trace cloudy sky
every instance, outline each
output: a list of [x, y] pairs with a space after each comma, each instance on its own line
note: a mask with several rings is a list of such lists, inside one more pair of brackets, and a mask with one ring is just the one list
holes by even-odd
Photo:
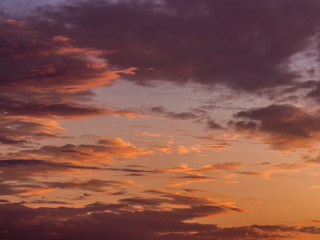
[[104, 240], [180, 240], [305, 239], [315, 240], [320, 238], [320, 81], [319, 55], [320, 37], [320, 0], [314, 0], [77, 0], [0, 0], [0, 238], [11, 240], [31, 239]]

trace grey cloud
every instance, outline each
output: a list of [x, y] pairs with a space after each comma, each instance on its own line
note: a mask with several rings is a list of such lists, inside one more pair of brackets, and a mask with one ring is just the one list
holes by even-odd
[[238, 119], [246, 119], [230, 123], [235, 125], [236, 129], [240, 132], [244, 132], [253, 137], [262, 137], [262, 141], [270, 145], [274, 150], [290, 150], [296, 148], [309, 148], [313, 146], [315, 142], [319, 140], [320, 132], [320, 118], [318, 114], [314, 113], [309, 113], [306, 109], [291, 105], [286, 104], [282, 105], [272, 105], [265, 107], [239, 112], [234, 116]]
[[179, 83], [197, 82], [210, 87], [218, 84], [222, 84], [238, 90], [255, 91], [294, 83], [299, 74], [290, 69], [289, 64], [292, 56], [305, 50], [310, 42], [310, 38], [316, 35], [319, 25], [319, 2], [315, 0], [303, 1], [296, 0], [276, 1], [264, 1], [244, 0], [240, 2], [233, 0], [220, 0], [214, 1], [206, 0], [192, 1], [188, 0], [138, 1], [109, 1], [83, 1], [58, 7], [49, 7], [40, 9], [39, 13], [51, 22], [34, 21], [38, 28], [50, 35], [62, 33], [74, 39], [85, 46], [113, 50], [113, 53], [106, 56], [112, 64], [123, 68], [136, 67], [136, 75], [126, 77], [138, 83], [147, 85], [152, 80], [161, 80]]

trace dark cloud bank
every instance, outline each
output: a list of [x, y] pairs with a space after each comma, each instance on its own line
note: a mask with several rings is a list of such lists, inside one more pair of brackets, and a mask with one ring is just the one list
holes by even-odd
[[[290, 58], [294, 55], [306, 49], [310, 44], [310, 40], [318, 33], [320, 10], [319, 1], [315, 0], [306, 1], [292, 0], [277, 1], [233, 0], [206, 0], [194, 1], [190, 0], [97, 1], [75, 1], [71, 4], [54, 8], [50, 7], [39, 9], [40, 16], [48, 21], [37, 21], [33, 19], [38, 29], [52, 35], [63, 34], [75, 40], [82, 45], [112, 51], [107, 57], [112, 65], [123, 68], [136, 67], [136, 74], [127, 77], [141, 84], [147, 84], [151, 80], [164, 80], [182, 83], [192, 81], [208, 85], [223, 84], [233, 88], [249, 91], [254, 91], [293, 83], [300, 74], [289, 68]], [[315, 89], [311, 95], [317, 94]]]
[[34, 209], [18, 204], [7, 204], [0, 204], [1, 215], [6, 217], [0, 219], [0, 235], [1, 239], [15, 240], [22, 239], [40, 239], [44, 240], [48, 239], [66, 239], [70, 240], [95, 239], [100, 240], [104, 239], [121, 240], [127, 239], [138, 240], [156, 239], [157, 240], [173, 240], [184, 239], [197, 240], [208, 239], [212, 240], [227, 239], [288, 239], [296, 237], [301, 233], [318, 234], [320, 229], [313, 227], [296, 227], [281, 225], [255, 225], [239, 227], [222, 228], [212, 224], [187, 223], [186, 220], [213, 215], [222, 214], [232, 211], [237, 211], [237, 209], [232, 209], [221, 206], [210, 206], [206, 205], [192, 206], [189, 208], [174, 208], [170, 210], [157, 211], [153, 210], [131, 211], [128, 210], [128, 205], [124, 203], [116, 204], [108, 204], [96, 203], [88, 205], [82, 208], [69, 208], [65, 207], [53, 208], [43, 207]]
[[140, 240], [154, 239], [161, 240], [173, 240], [184, 239], [197, 240], [208, 239], [212, 240], [225, 239], [288, 239], [296, 237], [302, 233], [319, 234], [319, 229], [315, 227], [296, 227], [281, 225], [255, 225], [239, 227], [221, 228], [213, 224], [186, 223], [185, 220], [190, 220], [196, 218], [226, 213], [229, 211], [237, 211], [237, 209], [230, 209], [220, 206], [209, 206], [205, 205], [193, 206], [189, 208], [174, 208], [170, 210], [156, 211], [152, 210], [134, 211], [128, 211], [128, 205], [124, 203], [118, 204], [110, 204], [94, 203], [81, 208], [69, 208], [65, 207], [53, 208], [44, 207], [35, 209], [26, 207], [20, 204], [4, 204], [0, 205], [1, 214], [7, 218], [0, 218], [0, 235], [1, 239], [15, 240], [22, 239], [64, 239], [68, 240], [75, 239], [79, 240], [84, 239], [104, 239], [121, 240], [125, 239]]

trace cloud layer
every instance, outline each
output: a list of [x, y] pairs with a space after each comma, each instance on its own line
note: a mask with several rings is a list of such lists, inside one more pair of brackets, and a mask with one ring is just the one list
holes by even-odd
[[237, 211], [237, 210], [219, 206], [215, 206], [201, 205], [188, 208], [174, 208], [170, 210], [157, 211], [149, 210], [134, 212], [126, 210], [127, 204], [107, 204], [95, 203], [81, 208], [68, 208], [64, 207], [56, 208], [29, 208], [19, 204], [4, 204], [0, 205], [1, 212], [8, 217], [1, 220], [1, 230], [0, 235], [2, 238], [15, 240], [23, 238], [26, 239], [64, 239], [87, 239], [93, 236], [98, 240], [107, 238], [120, 240], [129, 238], [135, 240], [154, 239], [161, 240], [182, 239], [199, 240], [204, 238], [213, 240], [224, 239], [239, 239], [243, 238], [256, 239], [288, 239], [298, 237], [301, 233], [318, 234], [320, 229], [313, 227], [299, 227], [280, 225], [257, 225], [238, 227], [222, 228], [212, 224], [208, 224], [188, 223], [183, 221], [196, 218], [227, 213], [229, 211]]
[[317, 35], [317, 29], [319, 25], [319, 2], [314, 0], [303, 2], [295, 0], [281, 1], [268, 1], [258, 2], [251, 0], [240, 1], [228, 0], [211, 1], [207, 0], [195, 1], [164, 0], [160, 1], [92, 1], [75, 3], [70, 5], [53, 8], [44, 8], [40, 11], [51, 21], [38, 23], [40, 29], [50, 29], [51, 34], [62, 33], [85, 45], [115, 52], [107, 56], [111, 64], [125, 68], [133, 67], [137, 68], [135, 75], [129, 78], [141, 84], [147, 84], [152, 80], [162, 80], [183, 83], [191, 81], [209, 85], [223, 84], [233, 88], [251, 91], [279, 86], [293, 83], [300, 74], [290, 68], [291, 57], [303, 51], [309, 46], [311, 38]]

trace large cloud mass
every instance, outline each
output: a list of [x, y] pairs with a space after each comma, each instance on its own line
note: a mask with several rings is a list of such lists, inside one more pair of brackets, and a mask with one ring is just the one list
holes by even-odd
[[188, 223], [183, 221], [201, 217], [226, 213], [229, 211], [237, 211], [237, 209], [230, 209], [220, 206], [215, 206], [201, 205], [188, 208], [174, 208], [170, 210], [156, 211], [151, 210], [135, 211], [135, 212], [127, 210], [128, 204], [106, 204], [96, 203], [80, 208], [68, 208], [64, 207], [56, 208], [40, 208], [34, 209], [26, 207], [20, 204], [4, 204], [0, 205], [0, 209], [2, 213], [9, 217], [5, 219], [1, 219], [0, 236], [5, 239], [15, 240], [22, 239], [61, 239], [76, 240], [88, 239], [93, 237], [98, 240], [107, 239], [121, 240], [125, 239], [140, 240], [154, 239], [159, 240], [171, 240], [184, 239], [197, 240], [208, 239], [212, 240], [227, 239], [237, 240], [238, 239], [288, 239], [298, 237], [300, 233], [304, 233], [319, 234], [319, 229], [315, 227], [304, 227], [300, 228], [292, 226], [278, 225], [257, 225], [238, 227], [222, 228], [212, 224], [208, 224]]
[[38, 28], [47, 30], [50, 34], [64, 33], [84, 45], [114, 52], [107, 56], [111, 64], [124, 68], [137, 67], [136, 75], [128, 78], [145, 85], [151, 80], [165, 80], [183, 83], [191, 81], [212, 85], [219, 83], [239, 89], [251, 91], [293, 83], [299, 74], [290, 68], [290, 58], [296, 54], [305, 50], [309, 45], [312, 37], [316, 36], [319, 25], [319, 2], [315, 0], [304, 2], [295, 0], [275, 1], [263, 1], [245, 0], [241, 1], [227, 0], [201, 0], [197, 1], [187, 0], [168, 0], [158, 1], [147, 0], [143, 1], [95, 1], [75, 2], [67, 6], [62, 6], [55, 8], [44, 8], [40, 11], [47, 18], [48, 22], [38, 22]]
[[271, 105], [267, 107], [254, 109], [252, 110], [238, 112], [235, 116], [239, 119], [244, 119], [244, 121], [239, 121], [235, 122], [236, 129], [241, 132], [245, 132], [252, 136], [261, 138], [260, 139], [264, 142], [271, 145], [272, 149], [283, 150], [298, 148], [309, 148], [313, 147], [319, 139], [320, 133], [320, 118], [318, 114], [312, 114], [306, 111], [305, 109], [287, 104], [288, 105]]

